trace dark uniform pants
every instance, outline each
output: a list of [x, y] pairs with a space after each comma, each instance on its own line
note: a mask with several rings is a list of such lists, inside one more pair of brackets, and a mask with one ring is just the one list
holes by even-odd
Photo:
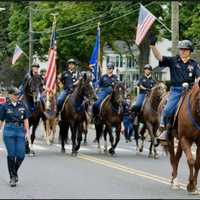
[[20, 159], [24, 159], [25, 155], [25, 137], [24, 128], [23, 126], [19, 127], [17, 127], [14, 125], [6, 124], [4, 129], [3, 138], [7, 151], [9, 157], [15, 157]]

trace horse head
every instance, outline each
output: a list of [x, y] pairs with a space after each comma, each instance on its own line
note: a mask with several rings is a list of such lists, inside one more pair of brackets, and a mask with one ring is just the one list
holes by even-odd
[[113, 91], [111, 97], [112, 95], [112, 99], [116, 104], [121, 105], [124, 100], [125, 94], [125, 88], [123, 83], [122, 82], [118, 82], [114, 84], [113, 87]]
[[42, 84], [40, 75], [34, 75], [34, 76], [30, 78], [27, 82], [25, 89], [25, 95], [33, 100], [34, 104], [35, 103], [40, 101], [40, 97], [42, 89]]
[[159, 82], [151, 89], [151, 93], [149, 93], [153, 96], [157, 96], [162, 97], [167, 91], [167, 87], [163, 82]]
[[82, 71], [81, 74], [79, 82], [79, 89], [84, 97], [84, 98], [91, 99], [97, 99], [97, 97], [94, 89], [92, 85], [92, 73], [88, 71]]

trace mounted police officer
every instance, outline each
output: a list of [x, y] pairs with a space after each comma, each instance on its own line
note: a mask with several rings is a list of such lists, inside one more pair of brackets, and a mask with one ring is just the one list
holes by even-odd
[[68, 60], [67, 63], [65, 71], [61, 74], [60, 80], [63, 85], [64, 85], [64, 89], [60, 94], [58, 97], [57, 102], [58, 112], [61, 111], [63, 104], [66, 98], [69, 94], [73, 92], [74, 88], [78, 81], [78, 74], [76, 70], [76, 61], [72, 58]]
[[144, 74], [139, 80], [137, 85], [139, 88], [139, 93], [136, 99], [136, 102], [132, 109], [134, 112], [137, 119], [139, 114], [144, 101], [146, 95], [156, 83], [156, 82], [152, 77], [152, 66], [150, 64], [146, 64], [144, 67]]
[[113, 74], [114, 68], [114, 64], [111, 62], [110, 61], [107, 65], [107, 74], [102, 75], [99, 81], [99, 87], [100, 91], [97, 95], [98, 97], [97, 101], [93, 104], [93, 109], [92, 107], [93, 113], [93, 118], [94, 120], [98, 118], [95, 117], [98, 117], [99, 113], [99, 109], [100, 105], [105, 98], [107, 96], [112, 93], [112, 89], [114, 85], [118, 80], [118, 79], [117, 75]]
[[164, 145], [168, 143], [168, 138], [173, 121], [173, 117], [175, 113], [181, 96], [182, 96], [183, 90], [183, 85], [184, 83], [188, 83], [190, 87], [194, 84], [196, 78], [200, 76], [200, 66], [195, 60], [191, 59], [191, 52], [193, 51], [193, 47], [192, 42], [188, 40], [184, 40], [180, 41], [178, 45], [179, 51], [179, 55], [174, 57], [170, 57], [162, 56], [158, 50], [155, 46], [156, 40], [156, 38], [152, 36], [149, 37], [150, 42], [150, 46], [152, 50], [155, 57], [156, 57], [159, 62], [159, 66], [162, 67], [170, 67], [171, 84], [169, 96], [167, 103], [164, 108], [161, 114], [160, 125], [159, 130], [161, 133], [158, 139], [158, 141], [162, 142]]
[[8, 169], [10, 176], [10, 185], [11, 187], [15, 187], [17, 182], [18, 182], [18, 170], [22, 163], [24, 159], [25, 155], [25, 138], [26, 136], [29, 140], [29, 129], [28, 118], [29, 114], [26, 108], [23, 103], [19, 100], [17, 98], [19, 91], [17, 88], [10, 88], [8, 91], [9, 97], [9, 101], [4, 104], [0, 107], [0, 130], [2, 127], [3, 122], [5, 122], [5, 124], [3, 134], [3, 138], [7, 151], [7, 159]]

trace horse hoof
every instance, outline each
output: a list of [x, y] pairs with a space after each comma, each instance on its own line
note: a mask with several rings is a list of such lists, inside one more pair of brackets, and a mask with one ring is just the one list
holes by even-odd
[[139, 152], [143, 152], [143, 148], [141, 148], [140, 147]]
[[75, 151], [71, 153], [72, 157], [76, 157], [78, 153], [79, 152]]
[[154, 159], [158, 159], [159, 157], [158, 153], [157, 155], [156, 153], [154, 156]]
[[61, 153], [65, 153], [65, 149], [61, 149]]
[[191, 195], [200, 195], [200, 191], [196, 190], [195, 191], [189, 192], [187, 192]]
[[193, 183], [189, 183], [187, 186], [187, 191], [190, 193], [192, 193], [196, 191], [197, 190], [194, 184]]
[[112, 156], [113, 155], [115, 154], [115, 151], [111, 148], [110, 147], [109, 152]]
[[149, 154], [148, 157], [149, 158], [153, 158], [154, 157], [153, 154]]
[[178, 178], [176, 178], [173, 180], [172, 178], [171, 183], [171, 188], [176, 190], [179, 189], [180, 189], [180, 185], [178, 181]]

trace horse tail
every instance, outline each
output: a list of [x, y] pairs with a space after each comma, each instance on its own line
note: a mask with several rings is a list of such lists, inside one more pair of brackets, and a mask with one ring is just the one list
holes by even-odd
[[66, 143], [68, 139], [68, 131], [69, 127], [65, 124], [61, 122], [63, 121], [61, 121], [58, 123], [60, 128], [59, 135], [58, 139], [59, 137], [59, 142], [63, 142], [62, 141]]

